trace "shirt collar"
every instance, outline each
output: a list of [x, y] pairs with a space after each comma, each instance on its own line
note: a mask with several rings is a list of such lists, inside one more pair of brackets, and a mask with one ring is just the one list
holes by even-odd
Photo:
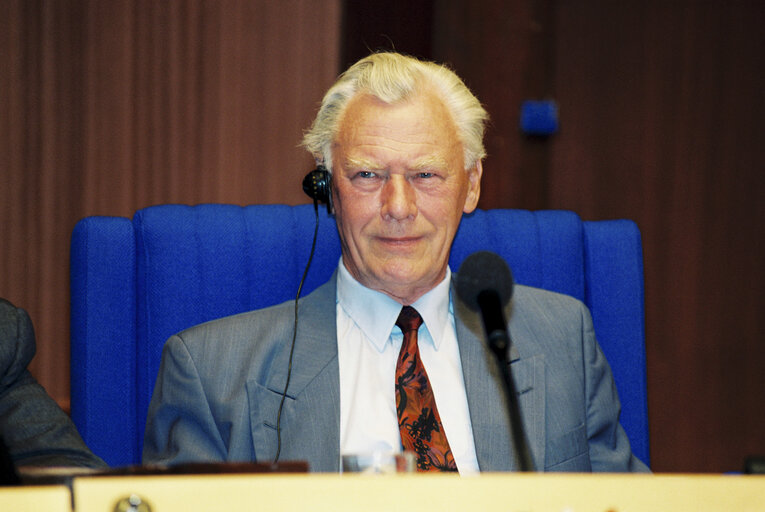
[[[337, 302], [344, 311], [381, 352], [389, 339], [402, 305], [381, 292], [367, 288], [357, 281], [346, 269], [341, 256], [338, 266], [337, 287]], [[438, 285], [421, 297], [412, 305], [420, 314], [436, 349], [439, 348], [451, 312], [450, 293], [451, 271], [447, 265], [446, 275]]]

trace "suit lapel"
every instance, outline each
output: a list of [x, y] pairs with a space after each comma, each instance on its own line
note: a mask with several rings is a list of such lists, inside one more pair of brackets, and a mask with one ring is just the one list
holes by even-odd
[[[503, 378], [498, 369], [493, 354], [487, 349], [480, 315], [468, 309], [453, 293], [453, 303], [458, 341], [478, 463], [481, 471], [508, 471], [519, 470], [510, 434], [510, 425], [504, 390]], [[543, 469], [545, 442], [544, 405], [544, 363], [542, 355], [530, 356], [524, 354], [524, 340], [514, 332], [510, 321], [511, 337], [513, 342], [510, 355], [512, 376], [515, 383], [524, 426], [535, 467]], [[505, 313], [509, 316], [511, 312], [508, 306]]]
[[[295, 344], [288, 389], [280, 419], [281, 441], [280, 460], [308, 460], [311, 471], [339, 471], [339, 371], [337, 357], [336, 324], [336, 281], [334, 277], [300, 302], [298, 329]], [[260, 453], [265, 452], [271, 458], [275, 455], [277, 447], [276, 423], [288, 372], [292, 330], [290, 327], [289, 337], [281, 346], [270, 367], [272, 371], [263, 387], [254, 380], [247, 383], [250, 402], [253, 440], [258, 460], [264, 460]]]
[[[340, 398], [336, 330], [336, 281], [334, 277], [300, 302], [299, 322], [289, 386], [281, 417], [281, 460], [307, 460], [312, 471], [339, 471], [339, 404]], [[478, 463], [481, 471], [510, 471], [518, 469], [510, 434], [509, 420], [501, 377], [492, 354], [486, 349], [480, 315], [471, 311], [457, 298], [452, 289], [456, 330]], [[511, 370], [518, 394], [522, 417], [534, 464], [539, 471], [545, 467], [545, 380], [543, 355], [527, 355], [528, 345], [522, 333], [513, 328], [510, 306], [505, 313], [511, 320]], [[263, 461], [272, 459], [276, 452], [275, 424], [286, 380], [292, 331], [290, 327], [290, 338], [283, 343], [270, 366], [272, 370], [264, 387], [252, 379], [247, 383], [253, 438], [257, 459]]]

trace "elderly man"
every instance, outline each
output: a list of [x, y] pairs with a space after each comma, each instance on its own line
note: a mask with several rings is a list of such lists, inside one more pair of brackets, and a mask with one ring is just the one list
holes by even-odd
[[[461, 304], [453, 292], [448, 257], [462, 214], [474, 211], [479, 198], [484, 152], [482, 140], [487, 113], [461, 80], [446, 67], [391, 53], [369, 55], [347, 70], [327, 93], [304, 144], [331, 176], [331, 195], [343, 251], [332, 279], [299, 302], [298, 322], [292, 302], [203, 324], [172, 337], [166, 345], [148, 419], [144, 450], [144, 462], [307, 460], [314, 471], [339, 471], [341, 454], [407, 450], [415, 452], [418, 469], [468, 472], [518, 469], [501, 382], [490, 375], [490, 356], [481, 339], [480, 318]], [[632, 453], [618, 419], [619, 405], [610, 371], [595, 339], [588, 311], [578, 300], [518, 285], [511, 305], [510, 330], [518, 355], [512, 366], [531, 387], [518, 390], [534, 398], [521, 402], [533, 462], [540, 471], [630, 471], [647, 469]]]

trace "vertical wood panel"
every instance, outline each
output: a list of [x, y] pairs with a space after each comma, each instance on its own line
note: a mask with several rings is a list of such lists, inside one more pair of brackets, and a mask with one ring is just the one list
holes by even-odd
[[763, 270], [765, 239], [765, 159], [761, 121], [765, 113], [765, 64], [761, 33], [765, 10], [760, 2], [651, 2], [623, 4], [592, 0], [583, 4], [561, 3], [557, 13], [556, 85], [563, 115], [563, 128], [552, 153], [551, 204], [575, 210], [589, 218], [628, 217], [637, 220], [643, 233], [645, 250], [649, 384], [653, 465], [658, 471], [708, 471], [741, 470], [745, 455], [765, 451], [765, 415], [761, 395], [765, 385], [762, 311], [765, 304], [765, 274]]
[[483, 208], [508, 207], [538, 209], [545, 207], [547, 190], [546, 159], [546, 141], [522, 136], [519, 127], [520, 104], [525, 99], [543, 99], [549, 90], [546, 58], [549, 39], [552, 35], [545, 21], [548, 10], [544, 1], [476, 2], [437, 0], [434, 15], [434, 58], [450, 65], [462, 78], [488, 110], [491, 119], [486, 132], [485, 144], [488, 156], [484, 164], [483, 186], [479, 206]]
[[371, 52], [382, 51], [396, 51], [422, 59], [432, 59], [432, 37], [434, 6], [435, 0], [419, 0], [407, 2], [384, 0], [343, 0], [343, 27], [340, 65], [343, 70]]
[[277, 2], [266, 0], [189, 0], [39, 1], [13, 0], [0, 3], [0, 65], [1, 158], [3, 185], [0, 189], [0, 208], [3, 243], [0, 249], [0, 295], [29, 310], [38, 335], [38, 354], [31, 367], [40, 381], [59, 402], [67, 407], [69, 390], [68, 345], [69, 288], [68, 281], [69, 236], [76, 220], [88, 215], [131, 215], [137, 208], [165, 202], [305, 203], [300, 184], [312, 161], [298, 145], [324, 91], [336, 76], [339, 43], [340, 1], [292, 0]]
[[[630, 218], [637, 221], [642, 231], [645, 251], [649, 401], [653, 468], [659, 471], [738, 471], [746, 454], [765, 452], [765, 410], [762, 405], [765, 323], [762, 312], [765, 308], [765, 142], [760, 124], [765, 116], [765, 51], [760, 30], [765, 22], [765, 3], [751, 1], [611, 2], [604, 0], [562, 2], [531, 0], [475, 2], [444, 0], [435, 2], [434, 57], [450, 61], [486, 105], [491, 114], [481, 207], [569, 208], [587, 219]], [[525, 139], [516, 131], [520, 100], [551, 91], [560, 105], [560, 133], [546, 141]]]

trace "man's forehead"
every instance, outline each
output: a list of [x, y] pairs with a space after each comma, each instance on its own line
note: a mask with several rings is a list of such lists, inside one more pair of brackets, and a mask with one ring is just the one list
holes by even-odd
[[[442, 97], [429, 87], [390, 103], [386, 102], [368, 92], [360, 92], [349, 99], [338, 123], [339, 131], [343, 131], [343, 127], [348, 123], [354, 123], [361, 117], [368, 123], [374, 124], [379, 117], [395, 112], [402, 115], [416, 115], [418, 122], [428, 124], [435, 121], [442, 122], [447, 119], [453, 123], [452, 115]], [[376, 126], [384, 128], [384, 123]]]
[[431, 91], [425, 91], [389, 105], [369, 94], [361, 94], [351, 99], [344, 113], [334, 140], [332, 152], [339, 160], [334, 164], [353, 169], [382, 170], [398, 163], [410, 169], [445, 169], [454, 165], [454, 155], [459, 153], [461, 158], [462, 148], [451, 116], [440, 98]]

